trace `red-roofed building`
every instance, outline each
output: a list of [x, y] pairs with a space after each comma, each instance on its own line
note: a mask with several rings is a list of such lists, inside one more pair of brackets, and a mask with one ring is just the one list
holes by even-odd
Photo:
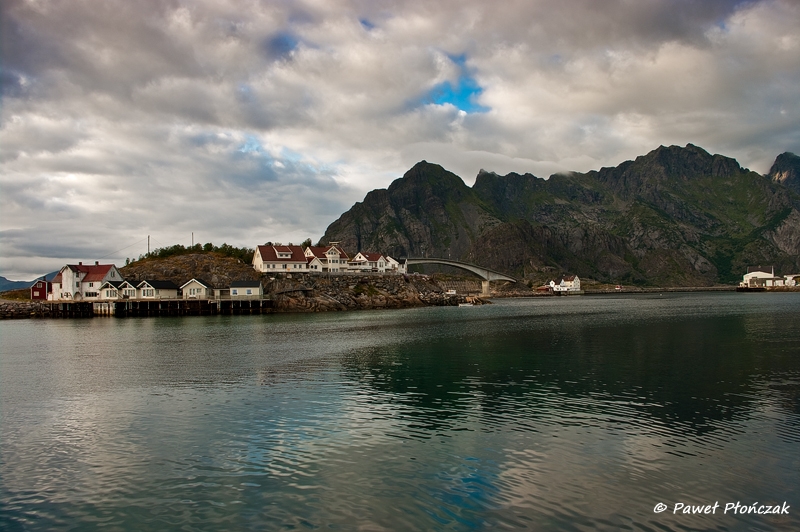
[[47, 281], [44, 277], [34, 282], [30, 288], [31, 292], [31, 300], [46, 300], [49, 296], [52, 289], [52, 283]]
[[[338, 246], [338, 242], [333, 242], [327, 246], [310, 246], [305, 249], [305, 256], [310, 259], [318, 259], [322, 272], [344, 272], [348, 270], [348, 264], [349, 256]], [[309, 261], [309, 264], [314, 264], [313, 262]], [[315, 271], [312, 267], [311, 271]]]
[[580, 280], [576, 274], [571, 276], [566, 276], [561, 278], [557, 281], [550, 281], [549, 286], [555, 292], [578, 292], [581, 290], [580, 285]]
[[269, 273], [296, 273], [308, 271], [308, 261], [301, 246], [290, 245], [286, 246], [280, 245], [262, 245], [256, 247], [252, 262], [254, 269], [260, 272]]
[[385, 272], [388, 268], [388, 262], [384, 256], [380, 253], [358, 252], [348, 263], [348, 269], [355, 272]]
[[76, 265], [67, 265], [62, 268], [53, 280], [52, 285], [52, 290], [48, 298], [52, 300], [94, 300], [99, 298], [100, 287], [107, 281], [119, 281], [124, 280], [114, 264], [101, 265], [96, 261], [94, 265], [85, 265], [81, 262]]

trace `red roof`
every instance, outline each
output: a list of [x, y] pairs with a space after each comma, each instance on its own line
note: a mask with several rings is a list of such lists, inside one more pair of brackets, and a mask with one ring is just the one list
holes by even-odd
[[[263, 262], [291, 262], [306, 263], [307, 261], [301, 246], [270, 246], [264, 245], [262, 246], [258, 246], [259, 253]], [[278, 257], [278, 252], [285, 253], [291, 253], [291, 257]]]
[[[315, 257], [322, 258], [327, 258], [326, 252], [335, 246], [309, 246], [308, 248]], [[342, 258], [349, 258], [346, 252], [339, 247], [336, 247]]]
[[314, 257], [324, 257], [325, 255], [325, 251], [330, 248], [330, 246], [326, 247], [318, 246], [310, 246], [306, 248], [311, 252]]
[[[83, 282], [97, 282], [102, 281], [114, 265], [110, 264], [100, 265], [101, 264], [89, 265], [78, 264], [65, 266], [75, 272], [85, 273], [85, 276], [80, 280]], [[53, 280], [54, 283], [62, 283], [62, 278], [61, 272], [60, 270]]]
[[86, 276], [81, 280], [85, 282], [98, 281], [102, 281], [111, 269], [113, 267], [112, 263], [107, 265], [98, 265], [88, 266], [82, 265], [78, 266], [79, 271], [86, 272]]
[[368, 259], [366, 260], [373, 262], [377, 262], [381, 258], [384, 256], [380, 253], [372, 253], [362, 252], [362, 255]]
[[772, 275], [774, 271], [774, 266], [764, 267], [758, 266], [756, 267], [748, 266], [747, 271], [747, 273], [752, 273], [757, 272], [768, 273]]

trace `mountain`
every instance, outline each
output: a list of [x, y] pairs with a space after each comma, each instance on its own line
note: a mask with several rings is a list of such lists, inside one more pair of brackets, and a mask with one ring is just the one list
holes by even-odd
[[12, 290], [16, 290], [30, 287], [33, 282], [21, 281], [11, 281], [4, 277], [0, 276], [0, 292], [8, 291]]
[[[34, 280], [28, 281], [11, 281], [4, 277], [0, 276], [0, 292], [23, 289], [24, 288], [29, 288], [34, 282]], [[51, 282], [52, 280], [58, 272], [52, 272], [46, 275], [46, 279]], [[36, 278], [41, 279], [41, 276]]]
[[778, 156], [768, 175], [773, 182], [780, 183], [796, 192], [800, 194], [800, 157], [791, 152], [786, 152]]
[[374, 190], [329, 226], [320, 242], [339, 241], [346, 250], [379, 250], [396, 257], [423, 255], [445, 257], [476, 263], [514, 275], [533, 279], [569, 273], [604, 281], [671, 286], [731, 283], [739, 280], [748, 265], [774, 264], [777, 271], [800, 271], [800, 198], [793, 184], [797, 183], [797, 156], [783, 153], [766, 177], [742, 168], [736, 160], [690, 145], [661, 147], [633, 161], [587, 173], [556, 174], [547, 179], [513, 173], [503, 176], [481, 170], [472, 188], [440, 166], [422, 160], [386, 189]]

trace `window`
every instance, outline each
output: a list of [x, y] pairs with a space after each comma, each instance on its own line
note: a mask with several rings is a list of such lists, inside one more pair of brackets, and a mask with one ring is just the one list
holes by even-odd
[[93, 287], [94, 282], [93, 284], [93, 282], [90, 282], [88, 286], [91, 287]]
[[39, 291], [34, 291], [33, 293], [34, 297], [38, 297], [39, 295]]
[[115, 272], [116, 271], [112, 270], [110, 276], [110, 277], [114, 278], [112, 277], [115, 277]]
[[247, 289], [246, 292], [247, 295], [252, 295], [252, 291], [251, 289]]
[[236, 289], [232, 289], [231, 292], [232, 295], [238, 295], [238, 290]]

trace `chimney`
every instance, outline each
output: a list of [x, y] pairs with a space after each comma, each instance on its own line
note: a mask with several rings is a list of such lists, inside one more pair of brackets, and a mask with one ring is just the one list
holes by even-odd
[[81, 266], [82, 264], [83, 263], [79, 261], [78, 265]]
[[95, 266], [99, 266], [99, 261], [95, 261]]

